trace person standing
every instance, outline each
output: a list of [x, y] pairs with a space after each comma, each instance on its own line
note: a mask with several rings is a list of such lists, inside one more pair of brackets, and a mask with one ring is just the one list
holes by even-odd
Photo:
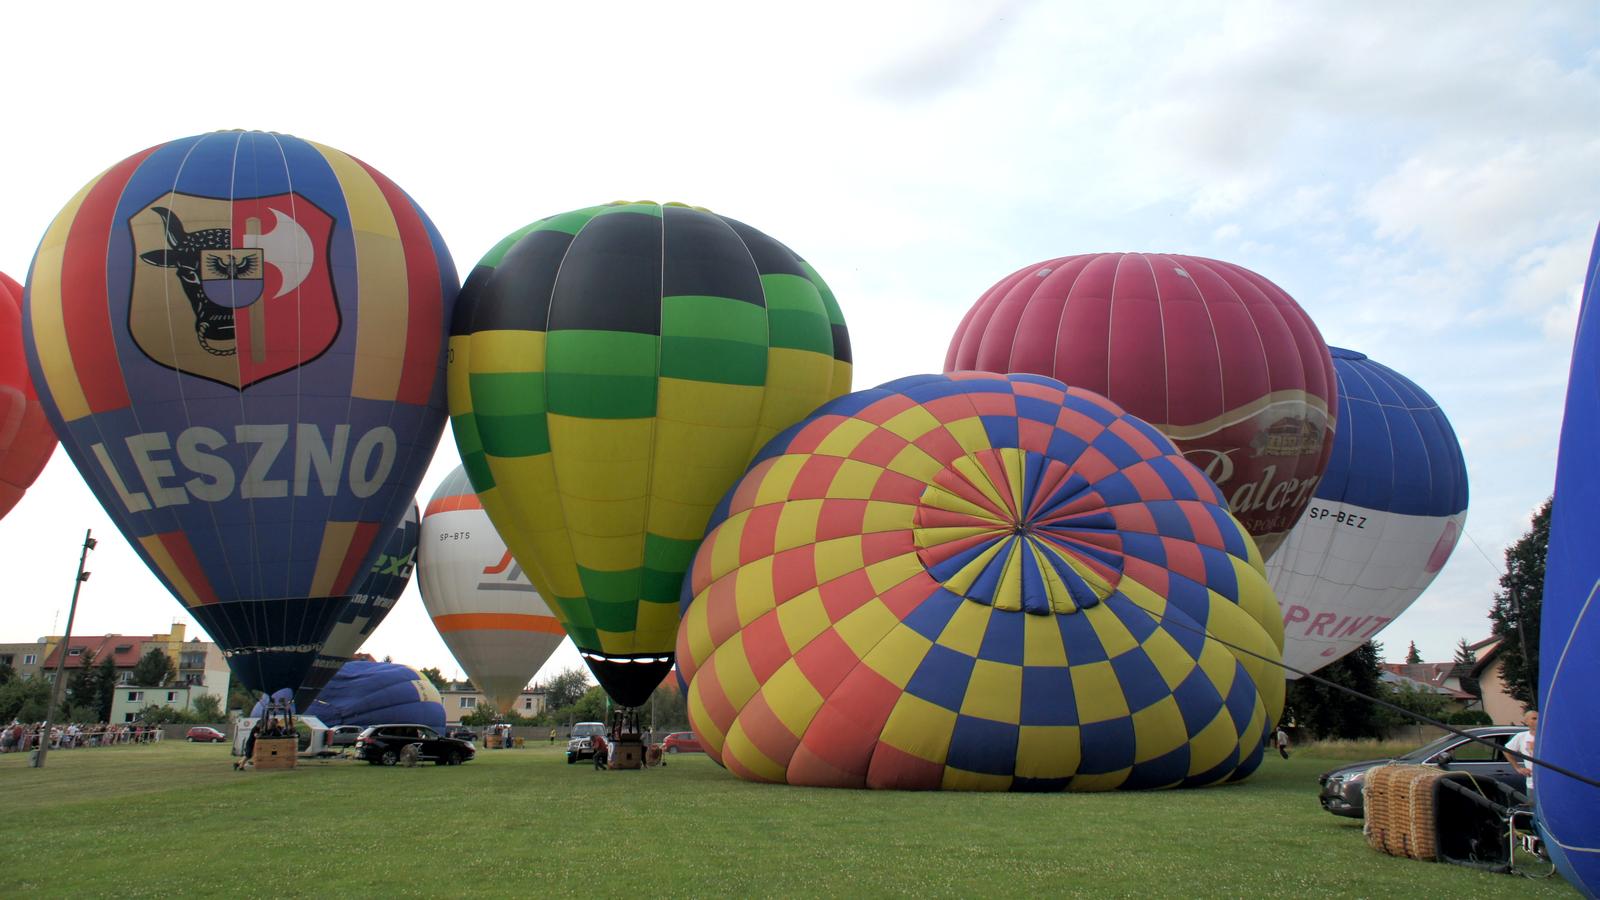
[[1532, 799], [1534, 787], [1532, 763], [1522, 757], [1535, 755], [1535, 734], [1538, 718], [1538, 711], [1532, 710], [1524, 714], [1523, 723], [1528, 729], [1515, 735], [1506, 743], [1504, 755], [1509, 760], [1515, 771], [1525, 779], [1525, 791]]

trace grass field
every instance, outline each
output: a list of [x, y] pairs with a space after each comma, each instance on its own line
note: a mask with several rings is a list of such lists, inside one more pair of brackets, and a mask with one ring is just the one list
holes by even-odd
[[700, 755], [675, 756], [663, 770], [600, 773], [585, 765], [568, 766], [556, 748], [485, 752], [464, 767], [381, 768], [348, 761], [315, 762], [284, 772], [233, 772], [225, 745], [161, 745], [52, 752], [44, 770], [28, 769], [24, 753], [0, 757], [0, 896], [317, 895], [324, 897], [393, 895], [782, 896], [942, 895], [1251, 896], [1574, 896], [1559, 878], [1540, 881], [1386, 857], [1365, 847], [1358, 821], [1329, 816], [1316, 804], [1315, 774], [1333, 764], [1316, 758], [1271, 759], [1244, 785], [1197, 790], [1095, 795], [994, 795], [823, 790], [743, 784]]

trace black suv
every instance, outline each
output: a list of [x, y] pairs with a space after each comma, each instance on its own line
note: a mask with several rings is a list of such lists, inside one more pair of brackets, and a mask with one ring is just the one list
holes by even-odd
[[1415, 750], [1393, 759], [1376, 759], [1348, 764], [1318, 776], [1321, 787], [1319, 799], [1323, 808], [1332, 814], [1358, 818], [1364, 817], [1364, 799], [1365, 773], [1372, 767], [1389, 763], [1435, 766], [1453, 771], [1465, 771], [1477, 776], [1498, 780], [1521, 792], [1526, 790], [1524, 777], [1518, 775], [1503, 753], [1503, 747], [1510, 738], [1526, 729], [1520, 726], [1493, 726], [1463, 729], [1467, 734], [1489, 741], [1493, 748], [1453, 734], [1448, 734]]
[[367, 727], [356, 739], [355, 748], [358, 756], [371, 764], [394, 765], [399, 761], [401, 752], [409, 745], [418, 744], [420, 760], [431, 760], [440, 765], [456, 765], [474, 758], [475, 752], [472, 745], [465, 741], [441, 736], [428, 726], [416, 724], [388, 724]]

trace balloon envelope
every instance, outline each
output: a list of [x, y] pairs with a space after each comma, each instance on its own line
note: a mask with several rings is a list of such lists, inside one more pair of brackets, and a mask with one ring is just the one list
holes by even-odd
[[684, 588], [685, 613], [677, 653], [692, 726], [709, 754], [746, 779], [823, 786], [996, 790], [1098, 790], [1200, 785], [1245, 777], [1260, 764], [1264, 737], [1282, 710], [1281, 623], [1253, 541], [1224, 506], [1217, 489], [1156, 430], [1096, 395], [1039, 376], [968, 373], [906, 378], [835, 400], [771, 442], [719, 507]]
[[14, 280], [0, 272], [0, 517], [5, 516], [17, 503], [45, 466], [56, 445], [57, 440], [36, 394], [25, 358], [22, 330], [22, 307], [24, 291]]
[[[342, 666], [322, 690], [320, 696], [299, 712], [303, 715], [314, 716], [330, 728], [342, 725], [423, 724], [443, 733], [446, 721], [440, 694], [432, 682], [411, 667], [398, 664], [351, 659]], [[258, 701], [251, 715], [258, 718], [265, 712], [266, 704], [263, 699]], [[286, 689], [274, 694], [274, 699], [285, 700], [291, 693]]]
[[111, 517], [151, 568], [225, 652], [236, 675], [251, 689], [297, 688], [385, 537], [408, 508], [442, 429], [445, 412], [442, 356], [457, 279], [444, 244], [420, 209], [385, 176], [338, 150], [285, 135], [256, 132], [218, 132], [165, 143], [129, 157], [95, 178], [60, 212], [40, 243], [30, 275], [24, 326], [30, 370], [63, 446]]
[[1338, 426], [1328, 467], [1307, 511], [1266, 566], [1285, 618], [1285, 663], [1303, 671], [1315, 671], [1360, 646], [1411, 605], [1444, 566], [1464, 528], [1468, 499], [1467, 469], [1453, 429], [1435, 401], [1411, 380], [1353, 350], [1330, 348], [1338, 381]]
[[1231, 263], [1191, 256], [1132, 253], [1100, 253], [1054, 259], [1020, 269], [990, 288], [967, 313], [951, 341], [944, 369], [1039, 373], [1100, 394], [1156, 427], [1221, 488], [1233, 513], [1249, 530], [1269, 558], [1310, 501], [1331, 450], [1331, 414], [1336, 410], [1335, 380], [1326, 346], [1314, 323], [1288, 294], [1261, 275]]
[[563, 640], [566, 634], [489, 520], [462, 467], [457, 466], [433, 493], [422, 521], [418, 580], [423, 602], [437, 630], [475, 687], [502, 713], [509, 712], [522, 691]]
[[766, 440], [850, 386], [848, 333], [832, 293], [810, 265], [780, 243], [743, 223], [687, 206], [633, 203], [589, 208], [541, 220], [501, 241], [472, 272], [452, 328], [450, 373], [452, 422], [462, 459], [488, 513], [612, 698], [626, 707], [642, 704], [671, 668], [677, 628], [679, 587], [712, 508]]
[[[1600, 506], [1600, 476], [1595, 469], [1595, 447], [1600, 441], [1600, 237], [1598, 233], [1586, 275], [1561, 436], [1541, 613], [1539, 683], [1540, 715], [1533, 754], [1592, 778], [1600, 777], [1600, 744], [1595, 739], [1600, 716], [1600, 592], [1600, 532], [1594, 513]], [[1554, 859], [1568, 881], [1588, 896], [1600, 895], [1600, 790], [1535, 764], [1537, 812]]]
[[414, 567], [420, 530], [420, 515], [414, 501], [406, 515], [390, 534], [357, 591], [340, 612], [335, 626], [325, 641], [307, 678], [295, 696], [296, 705], [302, 712], [341, 667], [354, 656], [368, 637], [386, 617], [409, 583]]

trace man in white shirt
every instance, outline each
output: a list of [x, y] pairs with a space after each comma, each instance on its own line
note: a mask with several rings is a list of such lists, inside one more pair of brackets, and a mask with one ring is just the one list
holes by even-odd
[[1537, 725], [1538, 715], [1537, 710], [1527, 712], [1522, 721], [1528, 730], [1517, 734], [1507, 741], [1505, 755], [1517, 773], [1526, 778], [1526, 792], [1531, 796], [1534, 784], [1532, 765], [1516, 754], [1530, 756], [1534, 754], [1534, 734]]

